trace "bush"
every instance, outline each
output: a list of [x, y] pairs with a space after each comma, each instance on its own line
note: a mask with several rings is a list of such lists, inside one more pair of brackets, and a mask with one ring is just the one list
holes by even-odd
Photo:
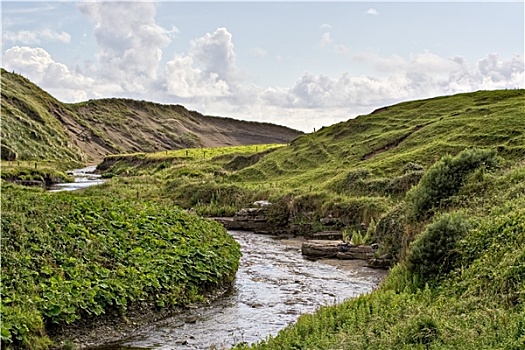
[[433, 213], [433, 209], [442, 205], [446, 199], [456, 194], [463, 184], [467, 176], [475, 170], [481, 167], [488, 168], [496, 165], [496, 150], [466, 149], [453, 158], [449, 155], [445, 156], [431, 167], [423, 177], [417, 187], [413, 188], [408, 194], [408, 198], [413, 204], [413, 208], [416, 219], [428, 219]]
[[324, 217], [332, 215], [332, 217], [339, 218], [344, 225], [349, 226], [359, 226], [363, 223], [370, 223], [371, 218], [380, 216], [381, 215], [388, 210], [391, 204], [389, 199], [382, 197], [352, 197], [348, 198], [340, 197], [336, 197], [325, 203], [322, 208]]
[[407, 266], [408, 270], [417, 275], [421, 283], [429, 282], [441, 275], [447, 273], [453, 269], [455, 261], [459, 259], [460, 256], [456, 249], [456, 242], [466, 234], [471, 227], [467, 220], [466, 215], [460, 212], [449, 214], [445, 214], [432, 223], [427, 228], [413, 243], [410, 247], [407, 257]]
[[400, 204], [393, 208], [380, 219], [377, 224], [374, 232], [371, 232], [373, 241], [381, 243], [383, 253], [390, 254], [395, 260], [399, 260], [401, 254], [405, 232], [404, 226], [407, 221], [407, 217], [406, 212], [407, 212], [406, 205]]
[[390, 180], [387, 185], [385, 190], [387, 194], [396, 195], [403, 195], [407, 193], [413, 186], [417, 185], [419, 181], [420, 181], [424, 174], [423, 170], [416, 171], [412, 171], [396, 177]]

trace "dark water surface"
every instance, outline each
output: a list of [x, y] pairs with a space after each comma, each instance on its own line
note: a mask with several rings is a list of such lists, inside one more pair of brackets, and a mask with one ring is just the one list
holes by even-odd
[[313, 313], [319, 306], [341, 302], [345, 299], [372, 291], [385, 276], [385, 272], [364, 267], [362, 261], [310, 261], [303, 258], [300, 252], [300, 241], [296, 240], [279, 241], [267, 236], [258, 235], [250, 232], [229, 231], [241, 245], [243, 254], [234, 287], [231, 292], [209, 306], [203, 308], [188, 310], [186, 314], [172, 317], [140, 328], [131, 336], [120, 341], [97, 348], [102, 349], [193, 349], [228, 348], [237, 343], [244, 342], [251, 343], [265, 338], [269, 335], [275, 335], [278, 331], [297, 320], [300, 314]]

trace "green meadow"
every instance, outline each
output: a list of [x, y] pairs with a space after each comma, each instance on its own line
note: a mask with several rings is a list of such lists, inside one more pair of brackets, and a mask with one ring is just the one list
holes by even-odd
[[[2, 346], [44, 349], [51, 343], [45, 332], [49, 324], [66, 324], [81, 319], [93, 319], [102, 312], [121, 312], [135, 301], [150, 302], [160, 308], [187, 303], [203, 298], [206, 290], [231, 282], [237, 268], [239, 253], [237, 244], [217, 225], [185, 211], [189, 210], [201, 216], [228, 216], [260, 199], [273, 202], [269, 215], [272, 228], [308, 227], [314, 231], [322, 230], [320, 219], [329, 216], [336, 218], [348, 233], [367, 226], [367, 240], [381, 244], [379, 254], [388, 254], [396, 261], [387, 278], [374, 292], [336, 305], [328, 305], [256, 345], [238, 344], [238, 349], [525, 349], [525, 90], [501, 90], [470, 93], [402, 103], [304, 135], [286, 144], [184, 149], [108, 156], [97, 166], [108, 182], [71, 194], [50, 194], [2, 182]], [[181, 265], [191, 273], [180, 275]], [[75, 276], [86, 276], [75, 284]]]

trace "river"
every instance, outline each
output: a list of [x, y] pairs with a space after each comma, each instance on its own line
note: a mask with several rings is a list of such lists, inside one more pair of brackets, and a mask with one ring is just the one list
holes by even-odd
[[363, 266], [363, 261], [347, 261], [333, 260], [311, 261], [302, 258], [300, 250], [301, 239], [279, 240], [250, 232], [230, 231], [231, 235], [241, 244], [242, 256], [238, 273], [231, 292], [210, 305], [203, 308], [193, 309], [138, 329], [130, 336], [117, 342], [98, 347], [97, 350], [154, 349], [176, 349], [180, 350], [193, 349], [228, 348], [237, 343], [244, 342], [251, 343], [265, 338], [269, 335], [276, 335], [279, 330], [296, 321], [301, 314], [314, 312], [319, 306], [342, 302], [345, 299], [369, 292], [375, 288], [385, 275], [385, 271], [370, 269]]
[[[253, 343], [263, 339], [270, 335], [276, 335], [279, 330], [296, 321], [301, 314], [312, 313], [321, 306], [339, 303], [344, 300], [373, 290], [386, 275], [385, 271], [364, 267], [364, 262], [356, 260], [329, 260], [311, 261], [302, 257], [300, 248], [302, 239], [278, 240], [268, 236], [242, 231], [228, 231], [241, 245], [242, 256], [234, 284], [229, 292], [208, 306], [187, 310], [172, 316], [136, 329], [132, 335], [115, 342], [105, 344], [99, 338], [95, 343], [103, 345], [90, 349], [105, 350], [155, 349], [171, 349], [176, 350], [226, 348], [241, 342]], [[94, 173], [95, 167], [72, 170], [76, 182], [55, 185], [50, 191], [71, 191], [102, 183], [102, 179]]]
[[90, 186], [101, 184], [105, 181], [100, 175], [94, 173], [96, 166], [89, 166], [84, 168], [79, 169], [75, 169], [69, 172], [74, 176], [74, 182], [70, 183], [59, 183], [52, 186], [49, 190], [49, 192], [71, 191], [86, 188]]

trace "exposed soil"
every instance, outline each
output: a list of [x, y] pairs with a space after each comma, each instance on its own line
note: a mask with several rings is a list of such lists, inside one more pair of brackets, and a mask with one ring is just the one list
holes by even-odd
[[[205, 116], [197, 112], [189, 111], [181, 105], [163, 105], [147, 102], [141, 103], [131, 100], [117, 99], [95, 101], [79, 106], [74, 105], [63, 108], [57, 107], [52, 110], [53, 114], [61, 121], [74, 144], [83, 150], [92, 158], [99, 159], [108, 154], [144, 152], [154, 152], [174, 149], [198, 147], [211, 147], [276, 143], [287, 143], [303, 133], [286, 127], [266, 123], [257, 123], [219, 117]], [[119, 110], [121, 114], [113, 115], [111, 110]], [[83, 122], [77, 121], [79, 115]], [[90, 125], [87, 129], [83, 124]]]
[[[390, 150], [398, 146], [406, 139], [414, 133], [416, 132], [428, 124], [424, 125], [418, 125], [412, 129], [413, 130], [396, 140], [378, 149], [372, 151], [366, 154], [361, 157], [361, 160], [366, 160], [371, 158], [379, 154]], [[382, 111], [378, 110], [375, 112], [378, 113]]]
[[205, 302], [184, 306], [168, 308], [158, 308], [151, 304], [144, 303], [131, 305], [127, 310], [125, 315], [115, 312], [105, 314], [98, 316], [94, 319], [79, 321], [69, 325], [60, 326], [52, 325], [48, 327], [48, 333], [55, 344], [55, 349], [67, 348], [70, 344], [75, 344], [76, 348], [82, 349], [95, 347], [120, 340], [136, 333], [138, 329], [146, 325], [154, 323], [167, 318], [178, 318], [181, 323], [191, 323], [194, 321], [187, 317], [188, 310], [196, 309], [204, 307], [215, 301], [228, 292], [231, 286], [227, 286], [217, 290], [213, 294], [209, 294], [208, 298]]

